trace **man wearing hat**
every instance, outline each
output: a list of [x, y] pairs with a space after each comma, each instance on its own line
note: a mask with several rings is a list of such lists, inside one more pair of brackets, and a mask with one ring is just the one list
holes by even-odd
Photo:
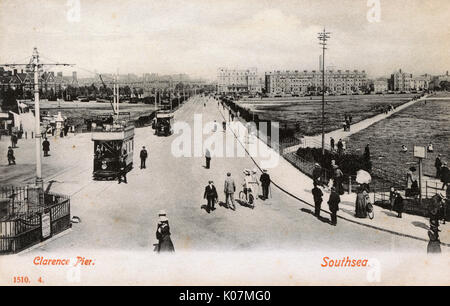
[[322, 198], [323, 194], [323, 193], [319, 187], [318, 187], [316, 182], [314, 182], [314, 187], [312, 190], [313, 197], [315, 206], [315, 215], [318, 219], [320, 216], [321, 204], [323, 200]]
[[332, 187], [328, 202], [330, 213], [331, 211], [331, 225], [336, 226], [337, 224], [337, 212], [339, 209], [340, 197], [338, 193], [337, 192], [335, 187]]
[[141, 169], [145, 169], [146, 167], [146, 160], [148, 156], [147, 150], [146, 150], [145, 146], [143, 146], [141, 151], [140, 152], [141, 165], [140, 167]]
[[267, 173], [267, 169], [263, 169], [263, 172], [260, 177], [260, 180], [263, 192], [262, 199], [264, 200], [268, 199], [269, 189], [269, 188], [271, 181], [269, 174]]
[[218, 195], [215, 187], [213, 181], [210, 180], [208, 184], [205, 188], [204, 195], [204, 199], [207, 199], [207, 212], [211, 211], [210, 210], [214, 211], [215, 209], [214, 205], [218, 198]]
[[[224, 184], [225, 202], [228, 208], [235, 210], [234, 197], [234, 193], [236, 190], [235, 182], [234, 181], [232, 177], [231, 179], [231, 174], [229, 171], [227, 174], [227, 177]], [[231, 205], [228, 204], [230, 199], [231, 203]]]

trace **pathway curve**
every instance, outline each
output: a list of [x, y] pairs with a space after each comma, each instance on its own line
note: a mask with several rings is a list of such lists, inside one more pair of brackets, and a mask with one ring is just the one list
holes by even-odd
[[[426, 218], [419, 216], [403, 214], [402, 219], [396, 218], [396, 213], [374, 206], [375, 213], [375, 217], [372, 221], [368, 218], [362, 219], [354, 217], [356, 194], [345, 194], [341, 196], [340, 210], [338, 214], [339, 219], [354, 223], [380, 231], [387, 232], [396, 235], [424, 241], [429, 241], [427, 232], [429, 220]], [[311, 190], [313, 189], [312, 179], [293, 166], [274, 150], [270, 148], [262, 141], [258, 137], [252, 140], [258, 142], [258, 147], [266, 151], [270, 152], [271, 158], [278, 156], [279, 161], [277, 165], [269, 169], [269, 173], [274, 184], [280, 189], [300, 201], [300, 205], [309, 210], [313, 209], [313, 202]], [[450, 229], [448, 223], [445, 225], [441, 225], [441, 241], [445, 246], [450, 247]], [[249, 151], [247, 152], [251, 157], [255, 164], [262, 168], [269, 158], [260, 154], [253, 154]], [[329, 190], [323, 188], [324, 198], [322, 205], [322, 210], [327, 214], [329, 214], [327, 202], [329, 195]], [[243, 145], [247, 146], [247, 138], [240, 132], [235, 134]], [[235, 120], [234, 124], [242, 126], [238, 130], [246, 130], [243, 123]], [[228, 118], [227, 110], [224, 111], [220, 108], [223, 118]], [[417, 101], [412, 101], [402, 107], [405, 108]]]

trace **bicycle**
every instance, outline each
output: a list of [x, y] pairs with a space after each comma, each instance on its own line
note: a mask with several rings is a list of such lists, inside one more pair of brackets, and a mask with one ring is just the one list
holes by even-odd
[[254, 207], [254, 201], [255, 199], [251, 188], [245, 188], [244, 186], [244, 190], [240, 191], [239, 194], [239, 199], [248, 205]]

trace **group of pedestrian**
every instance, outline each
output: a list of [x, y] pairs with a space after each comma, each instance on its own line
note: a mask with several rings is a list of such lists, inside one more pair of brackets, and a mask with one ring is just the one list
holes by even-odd
[[[230, 172], [228, 172], [225, 179], [224, 184], [225, 206], [229, 209], [235, 210], [236, 208], [234, 199], [234, 195], [236, 191], [236, 184]], [[210, 180], [204, 190], [203, 198], [207, 200], [206, 210], [208, 213], [215, 210], [215, 205], [218, 201], [218, 195], [217, 190], [212, 180]], [[256, 176], [257, 172], [255, 168], [253, 171], [247, 169], [243, 171], [245, 175], [243, 187], [244, 187], [244, 192], [248, 195], [249, 192], [259, 193], [259, 185], [258, 180]], [[269, 193], [269, 189], [271, 181], [270, 177], [265, 168], [259, 179], [262, 189], [262, 194], [261, 199], [264, 200], [268, 199]]]
[[399, 190], [396, 190], [395, 187], [391, 187], [389, 195], [390, 205], [390, 211], [394, 210], [395, 211], [397, 212], [397, 216], [398, 218], [402, 218], [402, 214], [404, 207], [404, 200]]
[[[331, 215], [331, 219], [330, 224], [336, 227], [337, 223], [337, 213], [339, 210], [339, 204], [341, 201], [340, 196], [335, 187], [333, 186], [331, 190], [327, 204], [328, 204]], [[313, 197], [315, 208], [315, 217], [320, 218], [321, 205], [323, 201], [323, 192], [318, 186], [317, 182], [313, 182], [314, 187], [312, 190]]]
[[343, 154], [346, 149], [346, 145], [345, 141], [340, 138], [336, 145], [334, 138], [332, 137], [330, 137], [330, 146], [331, 152], [334, 152], [336, 150], [339, 155]]
[[441, 159], [441, 154], [438, 154], [435, 161], [436, 174], [436, 178], [440, 180], [443, 184], [441, 188], [443, 191], [444, 187], [448, 189], [448, 184], [450, 181], [450, 172], [448, 167], [447, 162], [443, 162]]

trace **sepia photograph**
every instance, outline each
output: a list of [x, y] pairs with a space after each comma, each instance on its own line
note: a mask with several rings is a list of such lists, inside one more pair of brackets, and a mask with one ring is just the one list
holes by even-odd
[[[359, 286], [446, 286], [450, 284], [450, 170], [450, 2], [446, 0], [164, 0], [0, 0], [0, 285], [5, 286], [132, 286], [179, 286], [172, 299], [182, 302], [269, 302], [277, 293], [249, 286]], [[208, 291], [204, 286], [239, 286], [241, 291]]]

